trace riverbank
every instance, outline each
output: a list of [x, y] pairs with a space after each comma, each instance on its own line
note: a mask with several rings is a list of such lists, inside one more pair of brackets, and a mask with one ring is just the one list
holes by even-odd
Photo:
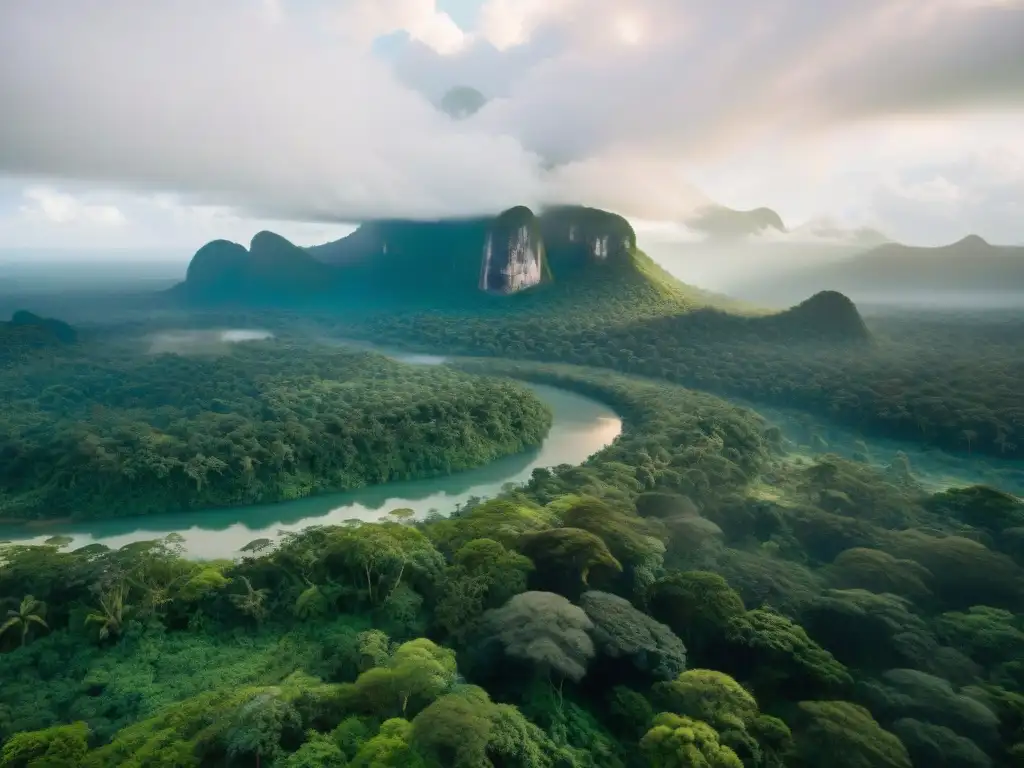
[[380, 355], [293, 340], [245, 341], [239, 330], [215, 352], [204, 334], [162, 333], [163, 355], [141, 340], [83, 344], [0, 371], [0, 433], [5, 436], [0, 472], [0, 517], [23, 520], [70, 518], [77, 520], [184, 513], [203, 509], [271, 503], [401, 481], [446, 476], [537, 448], [550, 428], [551, 416], [544, 404], [518, 383], [475, 377], [441, 366], [406, 366]]
[[351, 520], [375, 522], [394, 509], [412, 509], [415, 517], [421, 519], [435, 510], [445, 514], [476, 498], [497, 496], [508, 484], [518, 485], [529, 480], [534, 469], [565, 465], [577, 465], [609, 445], [623, 432], [623, 421], [616, 412], [605, 404], [570, 391], [539, 385], [529, 387], [552, 412], [552, 425], [538, 449], [500, 459], [482, 467], [428, 480], [390, 483], [338, 494], [328, 494], [283, 502], [166, 515], [55, 523], [44, 528], [0, 525], [0, 540], [39, 545], [54, 535], [71, 537], [70, 549], [96, 543], [115, 548], [137, 541], [152, 540], [176, 533], [187, 556], [201, 560], [235, 556], [247, 543], [260, 538], [276, 539], [284, 532], [294, 532], [313, 525], [336, 525]]

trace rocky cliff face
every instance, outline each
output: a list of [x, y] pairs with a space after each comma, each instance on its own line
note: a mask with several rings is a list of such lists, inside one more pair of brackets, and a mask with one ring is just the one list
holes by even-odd
[[510, 294], [538, 285], [544, 278], [544, 245], [538, 221], [530, 209], [521, 206], [506, 211], [497, 217], [487, 233], [482, 255], [479, 288], [489, 293]]
[[550, 209], [538, 216], [522, 205], [495, 216], [431, 221], [387, 220], [368, 222], [344, 239], [311, 248], [300, 248], [270, 232], [257, 233], [249, 248], [225, 241], [210, 242], [196, 253], [178, 294], [203, 302], [244, 301], [292, 303], [318, 296], [344, 302], [347, 306], [379, 304], [383, 301], [439, 306], [463, 305], [480, 299], [480, 293], [506, 295], [525, 291], [552, 279], [583, 280], [586, 270], [632, 264], [630, 255], [635, 246], [635, 233], [624, 218], [601, 210], [574, 206]]
[[540, 217], [542, 233], [554, 271], [579, 269], [591, 264], [626, 259], [635, 247], [636, 239], [631, 225], [622, 217], [602, 210], [577, 206], [564, 206], [546, 210]]

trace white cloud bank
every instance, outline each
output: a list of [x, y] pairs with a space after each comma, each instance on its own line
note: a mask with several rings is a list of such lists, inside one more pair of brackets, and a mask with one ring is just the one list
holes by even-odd
[[[427, 217], [490, 212], [518, 203], [579, 202], [608, 207], [641, 219], [678, 221], [710, 198], [735, 207], [772, 206], [792, 223], [826, 213], [847, 225], [875, 226], [904, 239], [925, 240], [985, 227], [991, 239], [1024, 238], [1018, 205], [1024, 186], [1024, 60], [1024, 11], [1019, 2], [968, 0], [653, 0], [487, 0], [476, 29], [462, 30], [430, 0], [165, 0], [41, 0], [0, 6], [0, 173], [74, 181], [121, 192], [181, 194], [188, 205], [242, 208], [255, 216], [339, 223], [381, 216]], [[472, 119], [453, 123], [430, 104], [447, 86], [469, 84], [495, 98]], [[386, 60], [370, 54], [372, 41], [399, 30], [411, 38]]]

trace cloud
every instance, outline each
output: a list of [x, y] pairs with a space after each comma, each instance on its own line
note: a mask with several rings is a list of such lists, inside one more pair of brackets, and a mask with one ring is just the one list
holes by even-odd
[[449, 15], [438, 8], [435, 0], [349, 0], [341, 3], [328, 5], [324, 12], [340, 39], [347, 40], [363, 47], [369, 46], [374, 39], [397, 32], [406, 32], [410, 39], [423, 44], [437, 54], [446, 55], [459, 51], [468, 41], [468, 37]]
[[[85, 180], [109, 187], [182, 193], [190, 204], [241, 207], [257, 216], [345, 222], [388, 215], [424, 217], [492, 212], [516, 203], [580, 202], [611, 207], [638, 218], [679, 219], [709, 196], [733, 207], [783, 205], [786, 219], [825, 212], [867, 223], [884, 205], [866, 182], [857, 201], [841, 202], [842, 179], [823, 198], [824, 147], [856, 145], [846, 134], [855, 128], [869, 134], [885, 121], [1024, 108], [1024, 10], [1016, 3], [968, 0], [678, 0], [487, 0], [476, 29], [461, 29], [430, 0], [166, 0], [49, 0], [45, 3], [0, 3], [0, 102], [14, 119], [0, 120], [0, 172]], [[449, 86], [474, 85], [493, 100], [470, 120], [453, 123], [431, 105]], [[386, 59], [370, 54], [373, 40], [400, 30], [410, 38]], [[772, 170], [773, 188], [757, 182], [755, 168]], [[847, 155], [846, 183], [859, 173], [855, 157]], [[740, 203], [757, 189], [761, 199]]]
[[174, 194], [141, 194], [91, 189], [78, 184], [63, 186], [34, 184], [20, 189], [17, 181], [5, 182], [0, 178], [0, 202], [6, 198], [15, 201], [11, 206], [0, 205], [0, 253], [10, 250], [32, 252], [45, 249], [121, 252], [161, 251], [164, 256], [175, 254], [184, 260], [208, 240], [223, 238], [247, 244], [254, 233], [266, 229], [277, 232], [300, 245], [314, 245], [341, 238], [353, 231], [350, 225], [255, 218], [240, 210], [220, 205], [197, 204]]
[[256, 214], [329, 221], [393, 215], [429, 216], [494, 210], [539, 198], [538, 160], [507, 136], [455, 125], [420, 95], [397, 84], [384, 65], [354, 47], [342, 46], [287, 15], [270, 24], [262, 6], [240, 0], [169, 0], [156, 4], [119, 0], [51, 0], [42, 14], [36, 4], [4, 4], [0, 13], [0, 100], [18, 119], [0, 121], [0, 168], [10, 173], [49, 175], [189, 193], [213, 203], [246, 206]]
[[93, 204], [69, 194], [58, 191], [48, 187], [33, 186], [25, 190], [24, 195], [26, 202], [19, 209], [20, 214], [31, 219], [42, 219], [55, 224], [80, 224], [97, 225], [105, 227], [118, 226], [125, 224], [125, 216], [117, 206], [108, 204]]
[[[956, 241], [968, 233], [981, 234], [995, 244], [1024, 244], [1024, 145], [1016, 148], [997, 145], [979, 149], [953, 160], [922, 165], [911, 172], [891, 174], [876, 187], [872, 195], [872, 205], [882, 218], [890, 222], [889, 230], [895, 238], [905, 240], [924, 240], [926, 244], [938, 245]], [[923, 232], [929, 233], [925, 239], [918, 235]]]

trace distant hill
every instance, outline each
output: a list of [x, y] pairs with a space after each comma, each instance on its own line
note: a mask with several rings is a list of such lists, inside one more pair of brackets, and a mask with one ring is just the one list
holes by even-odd
[[787, 229], [780, 215], [770, 208], [763, 207], [751, 210], [741, 211], [717, 205], [713, 205], [702, 209], [685, 220], [685, 224], [692, 229], [715, 238], [741, 238], [757, 234], [765, 230], [773, 230], [784, 233]]
[[730, 241], [762, 236], [769, 240], [772, 234], [794, 235], [793, 242], [824, 242], [869, 247], [889, 242], [889, 238], [879, 231], [866, 227], [847, 229], [828, 219], [814, 219], [791, 229], [786, 226], [781, 216], [771, 208], [763, 207], [742, 211], [718, 205], [711, 205], [700, 209], [683, 221], [688, 228], [713, 240]]
[[213, 304], [228, 302], [271, 304], [287, 304], [330, 294], [335, 290], [338, 274], [307, 251], [276, 234], [264, 231], [254, 235], [248, 249], [239, 244], [224, 240], [213, 241], [200, 248], [193, 257], [186, 272], [186, 280], [172, 289], [174, 294], [192, 303]]
[[366, 223], [344, 239], [303, 249], [270, 232], [256, 234], [249, 248], [220, 239], [203, 246], [192, 259], [184, 282], [173, 289], [174, 295], [194, 304], [243, 303], [255, 304], [326, 303], [339, 308], [396, 303], [442, 307], [480, 304], [489, 296], [506, 296], [565, 279], [577, 280], [588, 272], [616, 266], [635, 270], [632, 259], [637, 240], [630, 224], [620, 216], [596, 209], [568, 206], [553, 208], [538, 216], [522, 205], [495, 216], [435, 221], [384, 220]]
[[304, 249], [268, 232], [255, 236], [249, 249], [234, 243], [215, 241], [198, 250], [188, 270], [186, 280], [172, 291], [172, 297], [193, 306], [280, 306], [346, 316], [350, 322], [377, 316], [394, 323], [419, 323], [428, 315], [436, 319], [451, 313], [494, 320], [494, 334], [516, 321], [553, 323], [567, 327], [624, 325], [679, 318], [679, 332], [708, 338], [757, 335], [774, 339], [829, 338], [859, 339], [867, 335], [855, 305], [837, 293], [824, 293], [787, 312], [770, 315], [738, 301], [678, 281], [637, 248], [635, 231], [625, 218], [603, 210], [578, 206], [552, 207], [538, 214], [520, 205], [496, 216], [434, 221], [385, 220], [365, 223], [344, 239]]
[[0, 362], [8, 362], [40, 350], [74, 344], [78, 338], [77, 331], [70, 325], [54, 318], [45, 318], [24, 310], [14, 312], [10, 321], [0, 323]]
[[748, 292], [754, 297], [774, 295], [783, 300], [825, 289], [835, 289], [859, 299], [891, 299], [918, 294], [975, 294], [1024, 292], [1024, 246], [999, 246], [990, 244], [980, 237], [973, 235], [948, 245], [939, 247], [917, 247], [894, 243], [884, 244], [862, 253], [826, 264], [813, 265], [789, 271], [782, 271], [762, 280]]

